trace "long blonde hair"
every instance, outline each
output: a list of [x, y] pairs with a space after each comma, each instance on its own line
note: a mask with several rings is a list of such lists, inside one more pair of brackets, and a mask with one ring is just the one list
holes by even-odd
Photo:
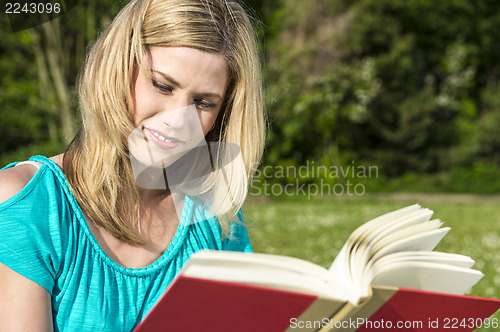
[[[98, 39], [89, 52], [79, 77], [78, 90], [82, 123], [82, 127], [66, 151], [63, 164], [65, 174], [76, 198], [83, 211], [97, 224], [103, 227], [117, 238], [130, 243], [143, 244], [145, 240], [137, 230], [140, 201], [129, 158], [127, 139], [134, 127], [131, 91], [134, 73], [150, 47], [161, 46], [192, 47], [203, 51], [222, 54], [227, 62], [230, 78], [225, 101], [215, 126], [207, 135], [207, 140], [229, 142], [240, 146], [244, 167], [229, 169], [228, 179], [232, 188], [237, 188], [238, 196], [230, 208], [218, 216], [224, 235], [228, 234], [230, 224], [243, 202], [248, 182], [253, 175], [262, 155], [265, 136], [265, 124], [260, 63], [257, 42], [249, 17], [240, 5], [233, 1], [221, 0], [133, 0], [124, 7]], [[213, 206], [225, 205], [226, 196], [215, 191], [211, 197]]]

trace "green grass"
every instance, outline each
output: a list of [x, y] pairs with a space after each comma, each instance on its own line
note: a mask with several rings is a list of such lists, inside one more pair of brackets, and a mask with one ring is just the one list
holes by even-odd
[[[486, 276], [467, 294], [481, 297], [500, 298], [500, 200], [472, 197], [469, 203], [466, 199], [455, 199], [442, 195], [429, 199], [425, 199], [426, 203], [422, 203], [414, 198], [378, 198], [362, 197], [353, 199], [331, 198], [324, 198], [312, 200], [297, 198], [273, 201], [250, 200], [244, 207], [245, 218], [250, 236], [255, 252], [270, 253], [302, 258], [325, 267], [329, 266], [351, 232], [361, 224], [384, 213], [412, 204], [418, 203], [435, 211], [434, 217], [442, 220], [451, 230], [437, 247], [437, 251], [457, 253], [469, 256], [476, 260], [475, 268], [481, 270]], [[493, 317], [500, 319], [500, 314], [496, 313]]]

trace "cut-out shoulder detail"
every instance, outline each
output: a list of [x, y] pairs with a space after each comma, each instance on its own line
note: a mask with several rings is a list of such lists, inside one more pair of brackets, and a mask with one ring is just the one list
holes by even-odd
[[14, 166], [18, 167], [19, 167], [19, 166], [27, 164], [35, 166], [37, 169], [41, 167], [40, 166], [43, 164], [40, 162], [38, 162], [29, 160], [27, 161], [20, 162]]
[[10, 198], [23, 189], [34, 176], [38, 170], [36, 166], [29, 164], [24, 164], [18, 166], [5, 169], [0, 171], [0, 203], [4, 202]]

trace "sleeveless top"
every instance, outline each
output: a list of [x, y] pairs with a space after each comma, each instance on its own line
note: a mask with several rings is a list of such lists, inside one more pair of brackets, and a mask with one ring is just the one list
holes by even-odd
[[[54, 331], [131, 331], [148, 313], [189, 258], [191, 254], [202, 249], [228, 250], [248, 252], [252, 251], [245, 225], [232, 223], [230, 238], [221, 239], [221, 230], [217, 219], [213, 218], [194, 223], [190, 222], [193, 211], [193, 200], [186, 196], [181, 219], [175, 235], [167, 250], [150, 266], [138, 268], [127, 268], [115, 262], [105, 253], [92, 233], [61, 169], [51, 160], [42, 156], [34, 156], [29, 160], [42, 163], [37, 172], [25, 187], [6, 201], [0, 204], [0, 262], [43, 287], [51, 294]], [[4, 168], [14, 167], [17, 163], [11, 163]], [[237, 217], [244, 221], [240, 210]]]

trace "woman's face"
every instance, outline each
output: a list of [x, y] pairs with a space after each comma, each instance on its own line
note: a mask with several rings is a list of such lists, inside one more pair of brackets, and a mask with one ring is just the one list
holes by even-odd
[[165, 162], [169, 164], [186, 152], [202, 144], [206, 144], [204, 138], [215, 123], [224, 99], [229, 79], [226, 61], [222, 55], [185, 47], [155, 47], [150, 49], [150, 56], [146, 58], [147, 63], [137, 71], [132, 90], [133, 109], [136, 128], [129, 138], [129, 148], [134, 157], [145, 164], [154, 164], [161, 160], [173, 159]]

